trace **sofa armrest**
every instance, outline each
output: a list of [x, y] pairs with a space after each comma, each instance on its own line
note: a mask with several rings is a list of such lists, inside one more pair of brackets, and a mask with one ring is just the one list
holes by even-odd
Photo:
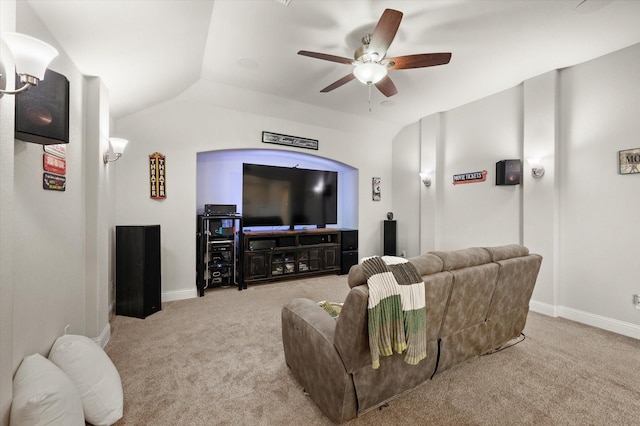
[[293, 375], [323, 412], [334, 422], [341, 423], [356, 416], [357, 410], [355, 391], [351, 377], [346, 371], [343, 363], [333, 343], [336, 324], [336, 320], [315, 302], [307, 299], [294, 299], [282, 308], [282, 336], [286, 363], [289, 367]]

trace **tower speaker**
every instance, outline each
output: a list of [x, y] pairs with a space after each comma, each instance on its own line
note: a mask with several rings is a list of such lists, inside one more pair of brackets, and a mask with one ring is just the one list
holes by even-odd
[[146, 317], [161, 310], [161, 258], [160, 225], [148, 225], [144, 226], [116, 226], [116, 314], [144, 319]]
[[[65, 76], [47, 69], [43, 80], [36, 86], [30, 88], [15, 98], [15, 138], [23, 141], [37, 143], [42, 145], [69, 143], [69, 82]], [[16, 76], [16, 84], [19, 85], [19, 77]]]
[[519, 159], [512, 159], [510, 160], [503, 160], [496, 163], [496, 185], [516, 185], [520, 184], [521, 176], [521, 163]]
[[396, 220], [385, 220], [383, 227], [383, 255], [396, 256]]

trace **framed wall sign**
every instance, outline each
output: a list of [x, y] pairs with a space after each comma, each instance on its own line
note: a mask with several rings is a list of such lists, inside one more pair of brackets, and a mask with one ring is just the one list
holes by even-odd
[[162, 199], [166, 198], [166, 179], [165, 156], [157, 152], [155, 152], [149, 156], [150, 184], [150, 198], [155, 199]]
[[49, 145], [43, 145], [43, 189], [47, 190], [60, 191], [62, 192], [66, 190], [66, 145], [62, 144], [51, 144]]
[[624, 150], [619, 151], [619, 174], [636, 174], [640, 173], [640, 148]]
[[289, 146], [309, 149], [318, 150], [318, 140], [310, 139], [299, 137], [263, 131], [262, 134], [262, 143], [268, 143]]
[[372, 200], [375, 201], [380, 201], [381, 199], [381, 178], [379, 177], [373, 177], [372, 180]]
[[47, 172], [43, 172], [43, 189], [48, 190], [59, 191], [64, 192], [66, 189], [66, 177], [64, 176], [51, 173]]

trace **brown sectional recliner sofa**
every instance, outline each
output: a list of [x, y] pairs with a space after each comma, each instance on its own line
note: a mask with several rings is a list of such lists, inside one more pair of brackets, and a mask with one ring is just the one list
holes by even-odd
[[524, 328], [529, 308], [529, 303], [542, 260], [540, 255], [530, 254], [526, 246], [512, 245], [482, 248], [478, 247], [452, 251], [435, 251], [409, 259], [415, 266], [425, 282], [427, 357], [416, 365], [408, 365], [399, 354], [380, 358], [380, 368], [373, 369], [369, 350], [367, 314], [368, 288], [364, 271], [360, 265], [352, 266], [347, 280], [351, 289], [346, 298], [339, 317], [335, 319], [314, 301], [307, 299], [294, 299], [282, 308], [282, 335], [286, 362], [293, 375], [323, 412], [335, 423], [342, 423], [381, 405], [455, 365], [488, 352], [519, 336]]

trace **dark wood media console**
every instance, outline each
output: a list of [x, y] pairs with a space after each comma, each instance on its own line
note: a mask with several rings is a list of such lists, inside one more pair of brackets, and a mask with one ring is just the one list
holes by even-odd
[[340, 259], [341, 249], [341, 229], [312, 229], [310, 230], [280, 231], [252, 231], [243, 233], [244, 242], [243, 248], [244, 289], [247, 284], [293, 278], [302, 276], [329, 273], [339, 273], [341, 269]]

